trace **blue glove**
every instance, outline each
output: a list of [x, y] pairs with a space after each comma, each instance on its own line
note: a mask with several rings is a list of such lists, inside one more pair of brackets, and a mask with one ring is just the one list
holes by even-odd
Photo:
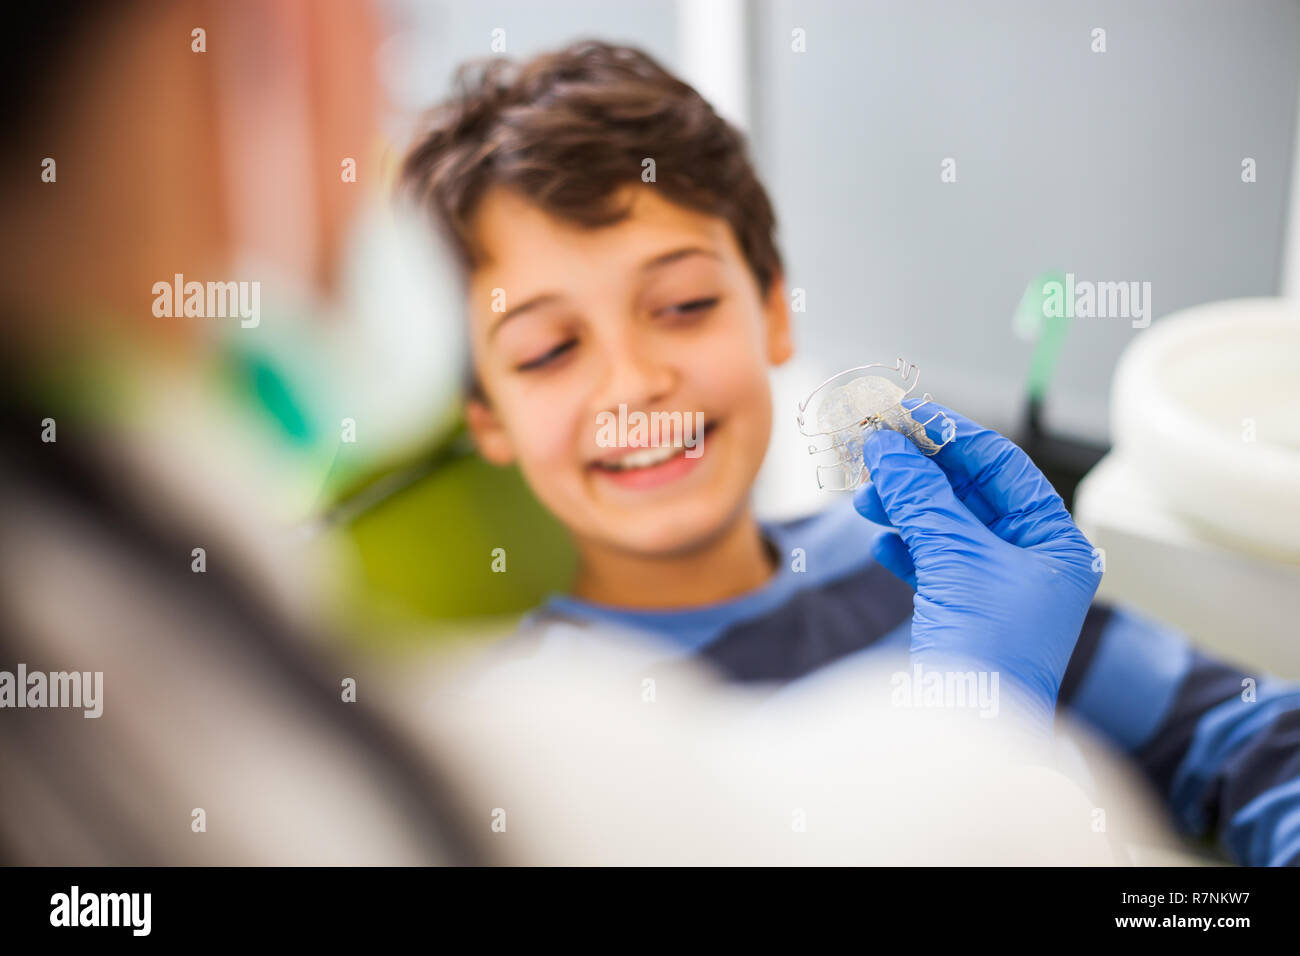
[[869, 520], [898, 529], [880, 536], [872, 543], [877, 560], [915, 589], [910, 649], [911, 664], [927, 670], [998, 673], [1001, 692], [1012, 692], [1012, 709], [1049, 731], [1060, 685], [1101, 575], [1094, 567], [1094, 548], [1073, 522], [1060, 497], [1024, 452], [999, 434], [931, 402], [917, 414], [918, 421], [942, 413], [926, 430], [941, 443], [941, 426], [953, 440], [930, 458], [901, 434], [885, 429], [867, 436], [863, 454], [872, 481], [854, 493], [855, 508]]

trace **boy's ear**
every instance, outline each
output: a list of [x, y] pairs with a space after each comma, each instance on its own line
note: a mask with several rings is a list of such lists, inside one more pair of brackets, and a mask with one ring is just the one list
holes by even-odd
[[793, 356], [794, 348], [791, 333], [791, 325], [789, 305], [787, 300], [783, 273], [776, 273], [771, 282], [764, 307], [766, 326], [766, 342], [769, 363], [775, 366], [783, 364]]
[[499, 418], [486, 401], [477, 397], [470, 397], [466, 404], [466, 420], [468, 429], [481, 456], [490, 463], [497, 465], [507, 465], [514, 461], [514, 451], [505, 428]]

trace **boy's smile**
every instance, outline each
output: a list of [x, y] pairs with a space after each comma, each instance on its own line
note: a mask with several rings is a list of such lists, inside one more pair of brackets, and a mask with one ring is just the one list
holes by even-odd
[[600, 480], [608, 481], [615, 487], [643, 491], [671, 484], [692, 474], [701, 466], [704, 452], [703, 437], [716, 431], [716, 422], [704, 427], [699, 441], [694, 448], [681, 444], [655, 442], [646, 448], [632, 443], [619, 450], [601, 457], [586, 466]]
[[[468, 422], [483, 455], [495, 463], [517, 463], [537, 498], [572, 532], [584, 563], [602, 554], [654, 560], [696, 551], [748, 521], [748, 492], [766, 451], [772, 418], [767, 368], [789, 357], [788, 315], [780, 278], [763, 294], [726, 221], [671, 203], [649, 184], [626, 187], [617, 197], [629, 213], [613, 225], [589, 229], [557, 219], [516, 193], [493, 186], [479, 203], [472, 223], [483, 260], [470, 276], [469, 303], [474, 366], [482, 394], [469, 401]], [[651, 420], [650, 431], [624, 431], [616, 444], [600, 426], [618, 414]]]

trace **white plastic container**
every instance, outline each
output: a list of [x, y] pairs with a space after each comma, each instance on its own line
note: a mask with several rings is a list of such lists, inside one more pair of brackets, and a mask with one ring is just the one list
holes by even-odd
[[1111, 423], [1113, 446], [1172, 511], [1218, 540], [1251, 554], [1300, 562], [1300, 302], [1280, 299], [1248, 299], [1214, 303], [1176, 313], [1155, 324], [1129, 347], [1118, 364], [1112, 392]]
[[1167, 316], [1139, 335], [1119, 361], [1112, 389], [1112, 452], [1080, 483], [1075, 500], [1075, 521], [1104, 554], [1105, 571], [1098, 597], [1124, 603], [1184, 630], [1201, 646], [1226, 659], [1283, 677], [1300, 678], [1300, 405], [1300, 305], [1295, 300], [1249, 299], [1214, 303]]

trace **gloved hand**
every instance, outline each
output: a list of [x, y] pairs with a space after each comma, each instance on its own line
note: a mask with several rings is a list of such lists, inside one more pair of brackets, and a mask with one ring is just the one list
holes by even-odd
[[926, 430], [940, 443], [942, 426], [954, 438], [931, 458], [896, 431], [882, 430], [866, 437], [863, 456], [872, 480], [854, 493], [855, 508], [868, 519], [898, 530], [878, 536], [872, 547], [879, 562], [916, 589], [910, 648], [911, 663], [926, 670], [998, 673], [1000, 694], [1013, 693], [1013, 708], [1049, 731], [1060, 684], [1101, 576], [1094, 568], [1093, 547], [1073, 522], [1060, 497], [1024, 452], [999, 434], [931, 402], [917, 414], [918, 421], [943, 412]]

